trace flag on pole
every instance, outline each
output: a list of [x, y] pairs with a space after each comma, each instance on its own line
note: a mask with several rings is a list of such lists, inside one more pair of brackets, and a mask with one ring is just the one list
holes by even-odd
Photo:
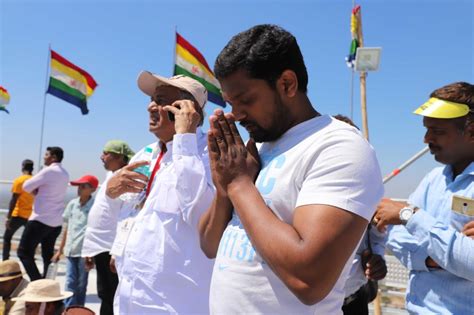
[[6, 109], [6, 105], [9, 104], [10, 100], [10, 96], [7, 90], [1, 86], [0, 87], [0, 111], [6, 111], [4, 112], [8, 113], [10, 112]]
[[208, 100], [223, 107], [227, 106], [223, 100], [219, 82], [218, 81], [201, 53], [178, 33], [176, 33], [176, 57], [174, 71], [174, 75], [184, 75], [192, 78], [202, 83], [208, 92]]
[[353, 68], [355, 67], [355, 62], [357, 49], [359, 46], [359, 38], [360, 16], [360, 5], [358, 5], [353, 8], [351, 15], [351, 35], [352, 39], [351, 42], [349, 55], [346, 58], [346, 62], [348, 67]]
[[51, 49], [50, 76], [49, 86], [47, 92], [55, 96], [80, 108], [83, 115], [86, 115], [89, 111], [87, 107], [87, 100], [92, 94], [97, 86], [97, 84], [93, 78], [89, 73], [75, 65]]

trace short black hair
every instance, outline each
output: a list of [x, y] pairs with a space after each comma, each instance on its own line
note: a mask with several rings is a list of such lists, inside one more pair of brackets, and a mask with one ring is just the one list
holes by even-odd
[[432, 97], [456, 103], [465, 104], [469, 107], [469, 111], [467, 115], [459, 118], [454, 118], [453, 120], [458, 129], [462, 131], [470, 124], [474, 122], [474, 85], [466, 82], [456, 82], [444, 86], [433, 91], [429, 96]]
[[240, 70], [246, 71], [251, 78], [262, 79], [266, 81], [274, 89], [277, 80], [285, 70], [291, 70], [295, 72], [298, 80], [298, 90], [305, 93], [307, 92], [308, 76], [304, 60], [296, 39], [291, 33], [276, 25], [266, 24], [262, 24], [251, 28], [234, 36], [220, 53], [215, 63], [214, 70], [215, 74], [218, 79], [222, 79]]
[[50, 154], [56, 157], [56, 161], [60, 163], [61, 161], [62, 163], [63, 157], [64, 156], [63, 149], [60, 147], [47, 147], [46, 150], [50, 152]]
[[33, 161], [29, 159], [26, 159], [22, 161], [22, 171], [28, 171], [30, 173], [32, 172], [34, 167], [34, 163]]

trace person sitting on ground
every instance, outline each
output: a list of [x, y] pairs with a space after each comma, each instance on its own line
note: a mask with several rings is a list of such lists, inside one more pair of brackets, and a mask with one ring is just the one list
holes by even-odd
[[2, 309], [0, 309], [0, 314], [9, 315], [23, 315], [25, 312], [25, 306], [23, 302], [15, 302], [11, 299], [19, 296], [23, 289], [27, 287], [29, 281], [23, 278], [23, 275], [19, 263], [15, 261], [11, 260], [6, 260], [1, 262], [0, 263], [0, 294], [3, 298], [3, 302]]
[[35, 315], [39, 314], [50, 315], [59, 315], [63, 312], [64, 308], [63, 300], [72, 296], [74, 293], [67, 291], [61, 291], [59, 283], [55, 280], [49, 279], [42, 279], [30, 282], [21, 295], [11, 300], [16, 301], [21, 301], [25, 303], [25, 315]]

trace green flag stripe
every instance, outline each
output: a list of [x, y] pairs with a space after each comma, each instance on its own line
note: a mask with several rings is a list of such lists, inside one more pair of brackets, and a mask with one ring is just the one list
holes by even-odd
[[58, 89], [77, 98], [81, 100], [86, 101], [86, 96], [79, 91], [69, 86], [61, 81], [56, 79], [52, 77], [50, 77], [50, 85], [57, 89]]
[[175, 65], [175, 75], [179, 75], [179, 74], [187, 76], [192, 78], [198, 81], [204, 85], [204, 86], [208, 91], [218, 95], [221, 95], [221, 91], [215, 86], [210, 83], [204, 79], [195, 75], [183, 68], [177, 65]]

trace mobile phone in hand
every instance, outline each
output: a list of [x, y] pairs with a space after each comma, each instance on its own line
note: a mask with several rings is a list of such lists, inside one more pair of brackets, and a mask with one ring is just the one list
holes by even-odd
[[[168, 111], [168, 117], [170, 121], [175, 121], [175, 117], [174, 113], [173, 113], [170, 111]], [[178, 105], [174, 106], [179, 109], [182, 108]]]

